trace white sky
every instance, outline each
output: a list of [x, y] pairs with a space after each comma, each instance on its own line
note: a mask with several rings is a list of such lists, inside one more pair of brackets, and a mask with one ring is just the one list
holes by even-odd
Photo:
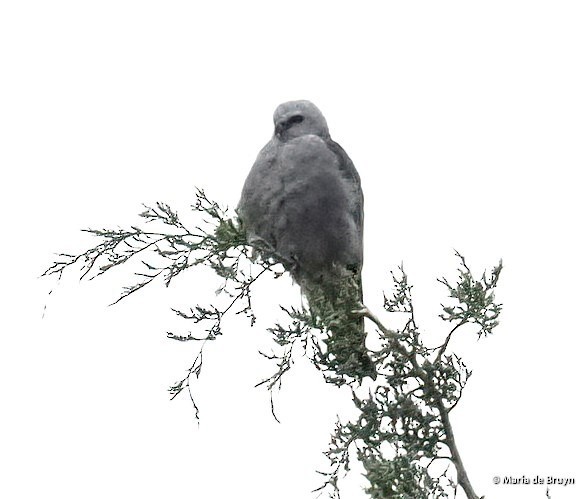
[[[119, 2], [3, 2], [0, 8], [0, 137], [3, 285], [0, 362], [3, 407], [0, 413], [0, 496], [8, 498], [201, 497], [310, 498], [327, 463], [323, 456], [337, 414], [349, 414], [348, 392], [325, 386], [305, 360], [299, 360], [276, 401], [281, 425], [272, 420], [267, 392], [252, 386], [272, 370], [256, 351], [270, 345], [265, 328], [278, 319], [277, 304], [297, 296], [288, 281], [263, 283], [258, 296], [259, 323], [251, 330], [244, 319], [229, 320], [223, 338], [209, 346], [197, 392], [202, 417], [198, 427], [186, 398], [168, 402], [166, 388], [182, 376], [193, 355], [192, 347], [165, 339], [166, 329], [184, 330], [168, 307], [206, 302], [216, 285], [209, 274], [187, 275], [168, 290], [156, 286], [116, 307], [106, 307], [129, 280], [124, 272], [80, 284], [72, 273], [47, 297], [54, 282], [36, 279], [58, 251], [81, 251], [89, 242], [79, 228], [135, 224], [142, 203], [163, 200], [186, 212], [196, 185], [222, 203], [234, 206], [255, 155], [272, 135], [272, 111], [281, 101], [304, 98], [314, 101], [326, 115], [333, 138], [347, 150], [361, 175], [366, 201], [364, 289], [368, 306], [378, 311], [382, 289], [390, 284], [386, 272], [403, 262], [414, 288], [417, 317], [426, 334], [439, 339], [447, 326], [436, 319], [444, 293], [435, 278], [455, 275], [454, 247], [478, 270], [505, 261], [497, 298], [505, 304], [502, 322], [494, 336], [478, 343], [471, 334], [458, 338], [454, 346], [475, 373], [453, 418], [458, 444], [477, 493], [495, 498], [544, 497], [543, 487], [492, 485], [494, 475], [574, 477], [577, 485], [552, 489], [553, 499], [586, 497], [585, 367], [586, 339], [586, 181], [588, 117], [588, 8], [584, 2], [505, 1], [479, 2], [279, 2]], [[347, 498], [360, 498], [363, 481], [356, 468], [344, 485]]]

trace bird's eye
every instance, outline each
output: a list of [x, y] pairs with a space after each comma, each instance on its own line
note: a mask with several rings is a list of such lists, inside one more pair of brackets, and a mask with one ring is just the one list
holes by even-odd
[[304, 117], [301, 115], [293, 115], [287, 120], [285, 124], [285, 128], [289, 128], [295, 124], [304, 121]]

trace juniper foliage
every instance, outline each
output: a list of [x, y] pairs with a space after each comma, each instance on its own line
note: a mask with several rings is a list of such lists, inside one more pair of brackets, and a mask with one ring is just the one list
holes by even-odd
[[[397, 329], [387, 328], [376, 315], [355, 300], [357, 295], [353, 280], [341, 288], [338, 301], [314, 299], [315, 306], [280, 307], [284, 318], [269, 329], [277, 350], [261, 354], [276, 365], [273, 374], [258, 383], [272, 392], [281, 387], [282, 378], [292, 367], [296, 352], [302, 351], [322, 374], [326, 382], [349, 387], [358, 416], [352, 421], [338, 421], [325, 454], [329, 462], [329, 470], [321, 472], [324, 482], [315, 490], [334, 499], [340, 498], [340, 480], [350, 468], [353, 455], [361, 463], [370, 486], [365, 491], [374, 499], [395, 499], [446, 498], [461, 488], [468, 499], [477, 499], [458, 451], [449, 416], [460, 400], [471, 372], [459, 356], [447, 351], [451, 337], [466, 324], [473, 325], [478, 337], [489, 336], [497, 325], [502, 306], [495, 299], [495, 291], [502, 268], [502, 262], [476, 279], [462, 255], [456, 253], [459, 263], [457, 280], [439, 279], [448, 292], [449, 302], [443, 305], [439, 317], [451, 327], [441, 345], [433, 348], [425, 345], [415, 318], [410, 284], [402, 267], [391, 273], [392, 289], [384, 298], [384, 311], [404, 317], [404, 325]], [[198, 419], [199, 410], [189, 385], [201, 374], [203, 346], [221, 336], [223, 320], [229, 313], [242, 314], [256, 322], [251, 299], [253, 286], [263, 275], [280, 278], [286, 270], [280, 258], [269, 249], [249, 244], [237, 218], [198, 189], [193, 209], [198, 215], [196, 224], [187, 224], [166, 202], [146, 207], [140, 214], [143, 224], [124, 229], [85, 229], [99, 239], [96, 245], [77, 255], [62, 253], [43, 275], [61, 277], [64, 271], [76, 268], [82, 278], [93, 279], [116, 267], [131, 261], [139, 263], [135, 281], [124, 287], [115, 304], [159, 279], [166, 287], [180, 274], [196, 266], [210, 266], [222, 281], [214, 296], [226, 298], [222, 304], [196, 305], [186, 310], [172, 309], [177, 315], [193, 323], [195, 332], [184, 334], [166, 333], [170, 339], [183, 342], [197, 341], [201, 344], [185, 376], [169, 388], [171, 399], [187, 391]], [[344, 333], [357, 330], [345, 325], [361, 315], [373, 323], [380, 340], [380, 349], [369, 353], [379, 375], [367, 392], [361, 384], [366, 373], [361, 371], [356, 356], [357, 341]]]

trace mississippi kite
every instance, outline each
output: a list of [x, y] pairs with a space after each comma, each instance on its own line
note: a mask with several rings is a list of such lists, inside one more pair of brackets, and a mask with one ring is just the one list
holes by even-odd
[[[279, 258], [301, 288], [312, 310], [320, 296], [334, 306], [341, 306], [340, 291], [350, 282], [354, 284], [353, 301], [356, 309], [362, 307], [361, 274], [363, 259], [363, 196], [359, 176], [352, 162], [341, 146], [331, 139], [325, 118], [316, 106], [307, 100], [282, 103], [274, 113], [274, 136], [259, 154], [245, 182], [237, 211], [245, 229], [249, 241], [255, 246], [266, 248]], [[363, 319], [351, 316], [348, 310], [343, 353], [332, 352], [341, 364], [373, 377], [373, 366], [365, 350]], [[341, 331], [332, 328], [333, 336], [342, 336]]]

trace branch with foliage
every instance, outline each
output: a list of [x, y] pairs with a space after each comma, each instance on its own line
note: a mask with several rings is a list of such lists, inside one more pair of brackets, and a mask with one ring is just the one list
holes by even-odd
[[[384, 311], [405, 317], [403, 328], [390, 329], [370, 310], [352, 300], [358, 295], [351, 280], [342, 290], [336, 307], [331, 300], [319, 301], [310, 307], [281, 307], [284, 319], [269, 329], [277, 350], [261, 354], [275, 364], [275, 373], [258, 383], [272, 392], [281, 387], [282, 378], [292, 368], [295, 352], [300, 351], [315, 365], [327, 382], [349, 387], [358, 416], [352, 421], [337, 423], [325, 454], [329, 461], [329, 471], [321, 472], [325, 481], [315, 490], [334, 498], [340, 498], [339, 482], [350, 468], [352, 454], [357, 457], [370, 484], [366, 491], [373, 499], [418, 499], [449, 497], [449, 490], [456, 496], [459, 487], [469, 499], [479, 499], [474, 491], [459, 453], [449, 416], [460, 401], [471, 372], [459, 356], [448, 351], [451, 338], [466, 325], [473, 325], [478, 338], [491, 334], [498, 323], [501, 307], [494, 294], [502, 267], [501, 263], [476, 279], [462, 255], [456, 252], [459, 262], [457, 281], [438, 279], [448, 292], [450, 302], [442, 306], [440, 318], [450, 326], [441, 345], [434, 347], [425, 345], [415, 318], [410, 284], [402, 267], [392, 274], [392, 292], [384, 297]], [[279, 257], [269, 249], [248, 243], [239, 221], [217, 203], [208, 199], [203, 190], [197, 190], [193, 209], [198, 215], [195, 224], [187, 224], [164, 202], [142, 211], [143, 225], [122, 229], [88, 229], [100, 242], [80, 255], [63, 254], [42, 274], [60, 277], [66, 269], [77, 268], [83, 278], [95, 278], [115, 267], [132, 262], [137, 262], [136, 281], [125, 287], [117, 303], [156, 280], [161, 280], [166, 287], [181, 273], [197, 266], [211, 267], [222, 282], [215, 293], [218, 303], [194, 306], [187, 310], [172, 309], [177, 315], [193, 323], [197, 331], [180, 335], [168, 332], [169, 339], [185, 342], [195, 341], [202, 343], [185, 377], [168, 388], [172, 399], [187, 390], [198, 418], [198, 407], [190, 389], [190, 382], [201, 374], [203, 346], [221, 336], [223, 318], [230, 313], [243, 314], [255, 323], [252, 305], [252, 287], [264, 274], [279, 278], [286, 270]], [[380, 341], [379, 349], [369, 353], [378, 375], [367, 391], [362, 383], [366, 373], [357, 369], [357, 362], [343, 365], [340, 360], [355, 354], [349, 345], [357, 345], [357, 340], [346, 336], [346, 322], [362, 316], [373, 324]]]
[[[135, 281], [124, 287], [122, 293], [111, 305], [119, 303], [144, 287], [159, 280], [167, 287], [179, 274], [200, 266], [210, 267], [220, 278], [221, 284], [214, 294], [223, 298], [225, 303], [193, 306], [187, 310], [172, 309], [175, 314], [191, 322], [197, 327], [198, 333], [176, 334], [172, 332], [167, 333], [168, 338], [183, 342], [197, 341], [202, 345], [183, 378], [168, 388], [172, 400], [186, 389], [192, 402], [197, 418], [199, 410], [190, 389], [190, 381], [201, 374], [204, 345], [222, 334], [221, 325], [224, 317], [230, 312], [247, 316], [253, 325], [255, 318], [251, 305], [251, 285], [264, 274], [270, 273], [279, 278], [283, 271], [277, 257], [273, 257], [266, 249], [263, 261], [257, 256], [261, 250], [253, 248], [247, 244], [243, 231], [228, 209], [209, 199], [202, 190], [196, 189], [196, 202], [190, 207], [198, 214], [193, 224], [185, 223], [168, 204], [159, 202], [154, 207], [144, 205], [144, 211], [139, 214], [144, 223], [125, 229], [86, 229], [82, 230], [97, 237], [99, 241], [96, 245], [79, 254], [60, 253], [55, 261], [41, 276], [55, 276], [59, 280], [67, 269], [76, 269], [80, 274], [80, 279], [94, 279], [123, 264], [137, 268], [133, 273]], [[252, 259], [257, 261], [255, 274], [250, 273], [250, 267], [243, 263]]]

